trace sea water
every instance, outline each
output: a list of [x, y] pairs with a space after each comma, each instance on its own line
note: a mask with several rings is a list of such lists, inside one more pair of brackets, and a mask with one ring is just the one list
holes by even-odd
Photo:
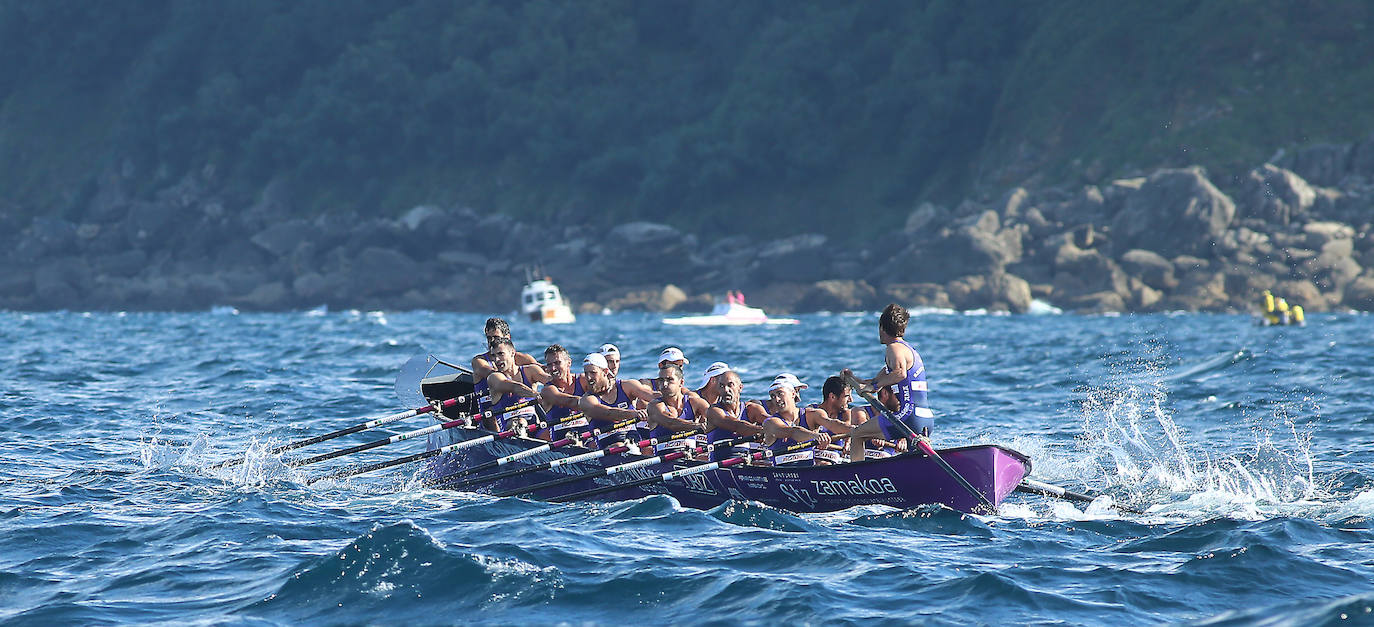
[[[422, 438], [317, 465], [291, 469], [267, 448], [408, 408], [394, 389], [400, 366], [418, 352], [464, 362], [481, 349], [483, 316], [430, 312], [327, 312], [252, 314], [225, 308], [203, 313], [0, 313], [0, 622], [15, 624], [194, 623], [327, 624], [731, 624], [820, 623], [1041, 624], [1374, 624], [1374, 317], [1350, 314], [1313, 315], [1306, 328], [1259, 328], [1248, 317], [1223, 315], [1074, 316], [973, 316], [937, 313], [913, 317], [907, 336], [926, 360], [940, 446], [995, 442], [1029, 454], [1037, 479], [1107, 496], [1088, 506], [1013, 494], [995, 516], [967, 515], [934, 506], [902, 512], [879, 506], [802, 516], [744, 501], [705, 511], [686, 509], [666, 496], [612, 504], [557, 504], [426, 489], [416, 480], [419, 465], [307, 486], [304, 480], [340, 466], [418, 452]], [[847, 366], [869, 377], [882, 365], [875, 313], [803, 316], [796, 327], [676, 328], [647, 313], [584, 316], [573, 326], [545, 327], [512, 320], [517, 347], [536, 355], [556, 341], [578, 357], [606, 341], [620, 345], [624, 376], [649, 377], [660, 349], [673, 344], [687, 352], [689, 384], [713, 361], [725, 360], [742, 373], [748, 398], [762, 398], [773, 375], [790, 370], [810, 385], [803, 400], [817, 402], [824, 378]], [[420, 417], [299, 451], [319, 453], [434, 423]], [[249, 463], [214, 470], [211, 464], [230, 457]], [[1122, 513], [1111, 501], [1146, 513]]]

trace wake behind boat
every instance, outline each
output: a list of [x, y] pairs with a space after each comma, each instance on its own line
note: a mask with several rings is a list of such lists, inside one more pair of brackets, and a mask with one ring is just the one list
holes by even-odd
[[791, 318], [770, 318], [762, 309], [745, 305], [742, 294], [738, 298], [732, 293], [727, 298], [727, 302], [717, 303], [709, 315], [668, 318], [663, 319], [664, 324], [687, 326], [735, 326], [758, 325], [787, 325], [798, 324], [799, 320]]

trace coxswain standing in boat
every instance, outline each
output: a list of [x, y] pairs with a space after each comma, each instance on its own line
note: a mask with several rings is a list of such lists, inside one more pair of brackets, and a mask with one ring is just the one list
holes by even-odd
[[[763, 446], [774, 451], [773, 466], [814, 466], [816, 449], [825, 449], [830, 443], [830, 436], [822, 431], [814, 431], [798, 425], [801, 413], [797, 405], [796, 376], [779, 375], [769, 387], [770, 410], [758, 404], [748, 404], [745, 415], [761, 426], [764, 437]], [[814, 442], [814, 445], [799, 449], [795, 446], [807, 442]]]
[[[928, 436], [933, 423], [933, 412], [928, 408], [927, 395], [928, 390], [923, 362], [918, 353], [903, 339], [909, 319], [907, 309], [892, 302], [883, 310], [879, 322], [879, 340], [885, 347], [885, 370], [872, 379], [861, 381], [867, 391], [891, 385], [898, 401], [898, 409], [891, 414], [915, 433]], [[890, 440], [904, 439], [907, 431], [892, 423], [884, 414], [853, 429], [849, 446], [850, 460], [864, 459], [864, 439], [879, 438]], [[845, 369], [843, 374], [853, 376], [849, 369]]]
[[[486, 379], [495, 369], [492, 363], [491, 354], [494, 341], [501, 339], [511, 340], [511, 333], [509, 325], [504, 319], [497, 317], [487, 319], [484, 328], [484, 333], [488, 350], [473, 357], [471, 361], [471, 366], [474, 385], [474, 393], [478, 398], [478, 411], [485, 411], [491, 407], [491, 397], [488, 393]], [[516, 351], [515, 356], [517, 365], [521, 366], [538, 363], [530, 355]]]
[[540, 393], [540, 404], [545, 410], [549, 428], [541, 432], [541, 439], [556, 440], [562, 438], [570, 430], [575, 438], [580, 429], [589, 425], [585, 416], [568, 420], [578, 409], [579, 402], [584, 393], [583, 376], [574, 374], [571, 370], [571, 360], [568, 351], [560, 344], [554, 344], [545, 349], [545, 369], [550, 378]]
[[647, 405], [647, 422], [650, 427], [648, 437], [657, 441], [651, 451], [642, 452], [655, 455], [683, 449], [693, 449], [696, 445], [696, 439], [690, 437], [674, 438], [678, 434], [706, 431], [705, 416], [710, 407], [704, 400], [686, 393], [682, 386], [684, 374], [680, 366], [672, 363], [666, 363], [659, 368], [659, 396]]
[[634, 409], [634, 399], [652, 399], [652, 392], [636, 380], [625, 381], [614, 379], [604, 356], [598, 352], [587, 355], [584, 359], [584, 394], [580, 399], [579, 408], [589, 419], [590, 425], [598, 430], [597, 445], [602, 449], [621, 442], [628, 442], [637, 435], [635, 424], [647, 418], [647, 411]]
[[499, 338], [492, 343], [491, 356], [495, 370], [486, 379], [493, 402], [491, 406], [493, 416], [484, 419], [483, 427], [493, 431], [504, 431], [508, 429], [522, 429], [533, 421], [537, 413], [534, 404], [502, 414], [507, 408], [535, 399], [539, 394], [539, 389], [550, 377], [538, 364], [516, 365], [515, 347], [508, 338]]
[[[721, 372], [712, 375], [712, 371], [720, 361], [707, 370], [706, 377], [716, 379], [715, 383], [718, 388], [718, 401], [711, 406], [706, 415], [706, 422], [711, 429], [707, 434], [707, 442], [711, 443], [740, 436], [756, 436], [761, 434], [763, 430], [761, 426], [746, 419], [746, 406], [756, 405], [742, 401], [742, 381], [738, 374], [727, 368]], [[733, 456], [733, 450], [711, 450], [711, 461], [722, 461]]]
[[[853, 429], [849, 419], [849, 406], [851, 402], [851, 391], [839, 376], [830, 376], [822, 386], [823, 400], [820, 404], [813, 403], [802, 411], [799, 425], [815, 431], [821, 431], [833, 434], [847, 434]], [[830, 446], [817, 450], [816, 457], [819, 464], [837, 464], [843, 461], [841, 447], [833, 441]]]

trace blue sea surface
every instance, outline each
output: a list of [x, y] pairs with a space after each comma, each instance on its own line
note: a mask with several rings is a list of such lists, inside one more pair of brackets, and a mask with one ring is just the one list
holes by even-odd
[[[305, 468], [289, 468], [265, 449], [408, 408], [394, 387], [402, 363], [423, 351], [464, 362], [481, 349], [483, 316], [432, 312], [308, 312], [250, 315], [221, 309], [199, 313], [0, 313], [0, 622], [17, 625], [158, 623], [351, 624], [769, 624], [786, 623], [1374, 625], [1374, 317], [1352, 314], [1312, 315], [1306, 328], [1258, 328], [1247, 317], [1226, 315], [1032, 316], [917, 315], [907, 335], [927, 362], [940, 447], [993, 441], [1031, 455], [1036, 479], [1109, 496], [1087, 506], [1016, 493], [995, 516], [967, 515], [935, 506], [902, 512], [877, 505], [821, 515], [798, 515], [748, 502], [732, 502], [709, 511], [686, 509], [666, 496], [612, 504], [558, 504], [427, 489], [416, 479], [421, 465], [307, 486], [304, 480], [347, 464], [423, 451], [423, 437]], [[680, 345], [690, 358], [689, 381], [712, 361], [725, 360], [743, 372], [747, 395], [761, 398], [775, 373], [791, 370], [811, 385], [803, 400], [818, 401], [821, 381], [845, 366], [870, 374], [882, 364], [874, 314], [805, 315], [796, 327], [676, 328], [647, 313], [585, 316], [572, 326], [547, 327], [512, 321], [518, 347], [534, 354], [556, 341], [580, 355], [607, 341], [620, 345], [626, 376], [648, 376], [662, 347]], [[434, 423], [419, 417], [299, 451], [318, 453]], [[248, 460], [239, 466], [210, 468], [226, 457]], [[1122, 513], [1109, 500], [1147, 511]]]

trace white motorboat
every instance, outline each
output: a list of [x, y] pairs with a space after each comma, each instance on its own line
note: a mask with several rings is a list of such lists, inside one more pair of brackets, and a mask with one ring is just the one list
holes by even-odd
[[523, 287], [521, 296], [522, 312], [533, 322], [540, 322], [548, 324], [564, 324], [576, 322], [576, 318], [566, 300], [559, 289], [548, 276], [531, 280]]
[[717, 303], [709, 315], [679, 317], [675, 318], [664, 318], [663, 323], [671, 325], [702, 326], [782, 325], [798, 324], [799, 320], [791, 318], [772, 318], [766, 315], [762, 309], [748, 306], [739, 302]]

